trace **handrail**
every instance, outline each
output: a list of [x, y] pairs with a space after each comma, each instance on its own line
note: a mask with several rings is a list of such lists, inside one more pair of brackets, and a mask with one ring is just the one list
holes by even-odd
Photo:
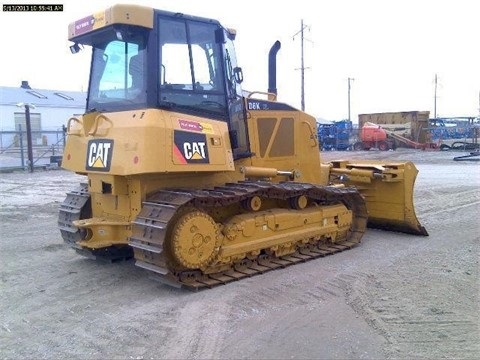
[[269, 100], [274, 101], [278, 100], [277, 99], [277, 94], [272, 93], [268, 92], [257, 91], [253, 91], [248, 94], [247, 98], [251, 98], [254, 94], [266, 95], [267, 96]]
[[302, 124], [306, 124], [309, 129], [311, 133], [311, 138], [312, 138], [314, 142], [314, 147], [319, 146], [318, 140], [317, 136], [318, 136], [312, 127], [310, 123], [306, 121], [302, 121]]
[[80, 131], [75, 132], [71, 132], [70, 130], [70, 126], [72, 122], [72, 121], [77, 122], [83, 127], [83, 122], [79, 119], [75, 117], [72, 117], [68, 119], [66, 129], [67, 127], [67, 135], [68, 135], [80, 136]]
[[111, 124], [113, 124], [113, 122], [103, 114], [99, 114], [95, 119], [93, 128], [90, 132], [89, 130], [89, 135], [94, 136], [96, 135], [100, 121], [98, 120], [103, 119], [105, 120]]

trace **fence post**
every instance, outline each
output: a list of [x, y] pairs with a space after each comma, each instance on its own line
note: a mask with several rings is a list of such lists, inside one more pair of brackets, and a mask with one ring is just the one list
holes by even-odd
[[19, 143], [20, 147], [21, 165], [22, 169], [25, 169], [24, 149], [23, 146], [23, 135], [22, 128], [21, 124], [18, 125], [19, 129]]
[[66, 139], [67, 127], [64, 125], [62, 125], [62, 129], [63, 143], [63, 150], [65, 147], [66, 143]]

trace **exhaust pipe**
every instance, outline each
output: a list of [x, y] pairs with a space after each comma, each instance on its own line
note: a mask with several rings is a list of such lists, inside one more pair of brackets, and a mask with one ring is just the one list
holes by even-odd
[[274, 94], [275, 96], [269, 95], [269, 100], [274, 100], [277, 94], [276, 81], [276, 56], [281, 47], [281, 43], [277, 40], [273, 45], [269, 51], [268, 64], [268, 94]]

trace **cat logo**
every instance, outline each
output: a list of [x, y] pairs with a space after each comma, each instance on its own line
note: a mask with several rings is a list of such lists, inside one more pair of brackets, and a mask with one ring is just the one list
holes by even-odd
[[205, 154], [205, 142], [194, 142], [190, 143], [186, 142], [183, 145], [183, 153], [186, 159], [189, 160], [196, 160], [205, 159], [206, 155]]
[[113, 151], [113, 140], [107, 140], [91, 140], [88, 142], [88, 146], [86, 164], [86, 170], [101, 171], [107, 172], [110, 171], [110, 168]]
[[206, 136], [203, 134], [193, 133], [181, 131], [175, 131], [174, 136], [174, 147], [173, 151], [174, 155], [174, 162], [178, 164], [199, 163], [209, 163], [208, 149], [207, 145]]

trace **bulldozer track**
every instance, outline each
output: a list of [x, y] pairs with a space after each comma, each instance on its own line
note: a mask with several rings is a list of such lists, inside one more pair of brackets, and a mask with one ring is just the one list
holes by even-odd
[[65, 199], [59, 208], [58, 227], [61, 233], [63, 240], [78, 253], [83, 256], [93, 259], [109, 262], [114, 262], [133, 259], [133, 250], [128, 246], [115, 246], [99, 249], [87, 249], [82, 247], [77, 244], [83, 237], [82, 230], [73, 225], [73, 221], [91, 217], [91, 198], [88, 189], [87, 183], [81, 183], [77, 188], [67, 193]]
[[67, 193], [66, 198], [60, 206], [59, 210], [58, 227], [65, 242], [73, 247], [75, 246], [77, 241], [81, 240], [81, 234], [78, 228], [73, 225], [73, 222], [89, 216], [85, 213], [89, 211], [90, 194], [88, 192], [88, 184], [82, 183], [75, 189]]
[[[226, 184], [211, 190], [163, 190], [150, 195], [143, 204], [142, 209], [133, 223], [132, 232], [129, 243], [141, 256], [136, 256], [136, 265], [150, 272], [153, 278], [172, 286], [188, 288], [195, 291], [202, 288], [209, 288], [270, 271], [347, 250], [358, 244], [365, 230], [367, 219], [367, 211], [363, 197], [354, 188], [328, 187], [311, 184], [286, 182], [282, 183], [258, 182], [243, 181], [243, 182]], [[344, 241], [336, 242], [323, 241], [313, 244], [309, 242], [290, 255], [276, 257], [262, 252], [256, 259], [246, 259], [234, 263], [229, 270], [206, 274], [199, 270], [171, 271], [164, 252], [164, 247], [170, 222], [175, 222], [175, 217], [182, 208], [189, 206], [208, 211], [238, 203], [255, 196], [266, 198], [288, 200], [302, 195], [322, 205], [342, 203], [353, 212], [354, 219], [348, 236]]]

